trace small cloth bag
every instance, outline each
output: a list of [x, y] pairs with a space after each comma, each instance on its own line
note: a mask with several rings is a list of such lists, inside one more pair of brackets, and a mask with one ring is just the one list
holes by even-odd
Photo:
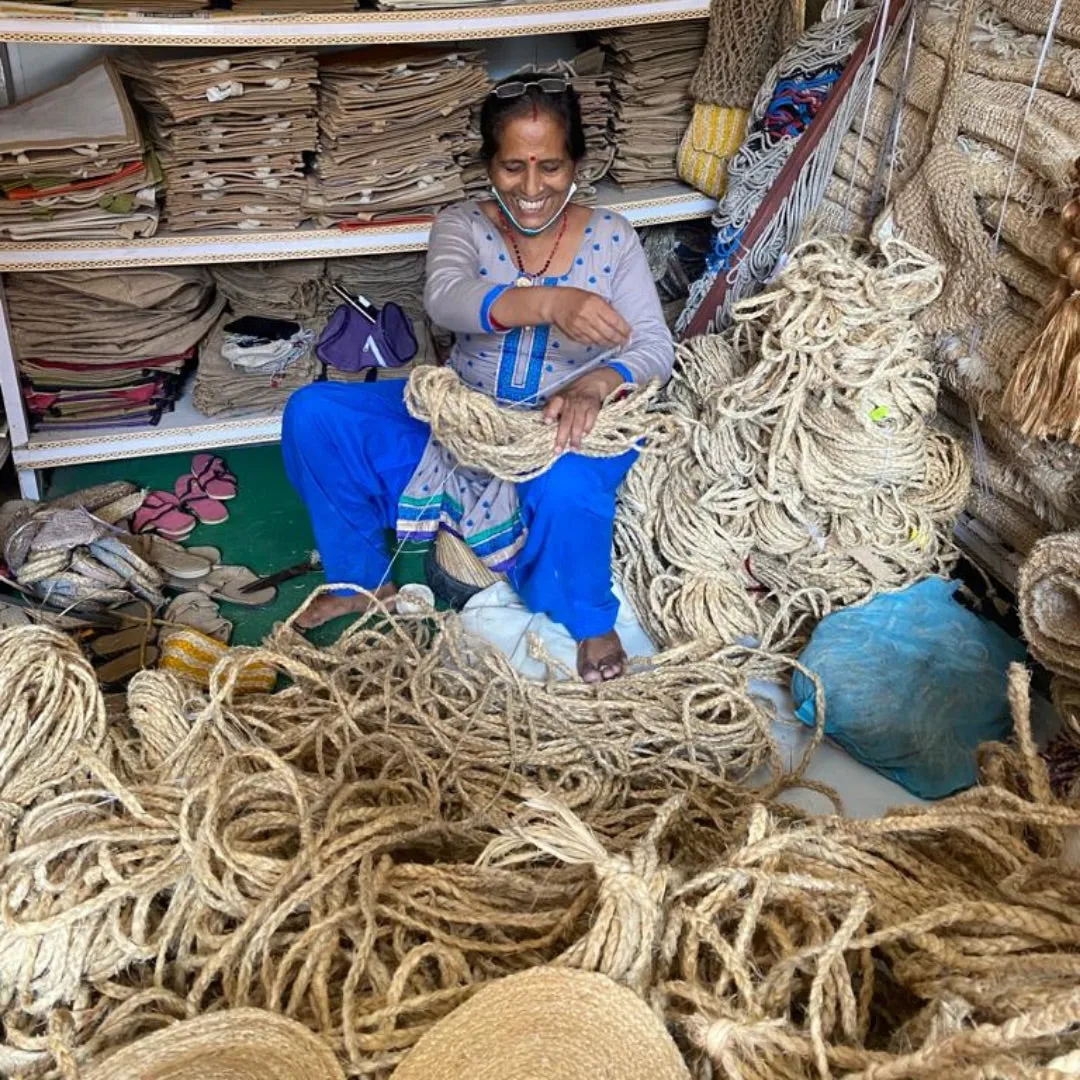
[[346, 372], [356, 372], [369, 368], [394, 368], [403, 366], [415, 357], [418, 350], [418, 343], [409, 318], [399, 305], [391, 302], [384, 305], [372, 320], [351, 304], [342, 304], [336, 309], [316, 345], [316, 356], [324, 363]]

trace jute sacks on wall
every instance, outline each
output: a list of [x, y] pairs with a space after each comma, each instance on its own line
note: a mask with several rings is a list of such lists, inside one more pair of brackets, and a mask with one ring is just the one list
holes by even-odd
[[680, 144], [677, 160], [680, 178], [702, 191], [719, 199], [726, 187], [727, 165], [742, 140], [749, 118], [749, 110], [767, 73], [803, 29], [803, 12], [790, 0], [759, 0], [755, 3], [715, 0], [710, 9], [709, 31], [705, 49], [689, 88], [694, 101], [692, 118]]

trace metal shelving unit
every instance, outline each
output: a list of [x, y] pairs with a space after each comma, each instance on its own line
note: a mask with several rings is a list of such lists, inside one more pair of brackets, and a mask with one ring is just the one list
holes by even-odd
[[[707, 18], [710, 5], [702, 0], [580, 0], [409, 12], [358, 12], [340, 16], [294, 15], [251, 17], [216, 12], [169, 18], [42, 7], [0, 1], [0, 43], [232, 47], [460, 42], [566, 33], [624, 26]], [[12, 272], [348, 257], [425, 249], [429, 225], [387, 222], [350, 230], [306, 228], [285, 232], [161, 234], [142, 240], [0, 243], [0, 272]], [[224, 420], [206, 417], [195, 410], [187, 393], [156, 428], [29, 432], [3, 294], [0, 288], [0, 387], [10, 427], [10, 450], [26, 497], [40, 496], [40, 468], [276, 441], [280, 435], [280, 410]], [[677, 182], [624, 191], [612, 183], [600, 184], [598, 202], [614, 209], [639, 226], [707, 217], [715, 207], [713, 200]]]

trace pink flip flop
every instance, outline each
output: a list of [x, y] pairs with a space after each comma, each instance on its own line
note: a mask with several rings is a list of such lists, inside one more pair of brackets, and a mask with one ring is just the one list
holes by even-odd
[[151, 491], [131, 519], [132, 531], [137, 534], [155, 532], [169, 539], [181, 540], [187, 537], [194, 529], [197, 523], [195, 516], [180, 505], [180, 501], [174, 494], [164, 491]]
[[218, 500], [211, 498], [192, 474], [185, 474], [177, 479], [174, 489], [177, 498], [182, 507], [196, 518], [200, 523], [208, 525], [222, 524], [229, 519], [229, 513], [225, 506]]
[[224, 460], [207, 452], [193, 456], [191, 473], [209, 498], [221, 501], [226, 501], [236, 497], [238, 489], [236, 478], [227, 468]]

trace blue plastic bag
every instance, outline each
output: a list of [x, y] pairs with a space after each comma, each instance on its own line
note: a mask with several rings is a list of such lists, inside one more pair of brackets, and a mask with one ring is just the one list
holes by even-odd
[[[960, 582], [930, 578], [897, 593], [881, 595], [864, 605], [830, 614], [816, 628], [799, 661], [821, 679], [825, 696], [826, 734], [858, 760], [923, 798], [938, 799], [975, 784], [977, 778], [976, 751], [981, 742], [1004, 739], [1012, 730], [1007, 700], [1007, 665], [1024, 658], [1024, 646], [994, 624], [969, 611], [953, 598]], [[798, 671], [791, 682], [798, 719], [813, 727], [816, 716], [813, 681]]]

